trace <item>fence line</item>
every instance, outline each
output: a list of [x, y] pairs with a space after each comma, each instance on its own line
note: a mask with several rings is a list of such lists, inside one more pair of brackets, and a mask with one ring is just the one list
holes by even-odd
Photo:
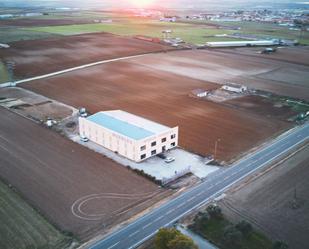
[[187, 174], [191, 173], [191, 166], [188, 166], [188, 167], [180, 171], [175, 171], [175, 175], [171, 177], [163, 177], [161, 181], [162, 183], [162, 185], [166, 185], [171, 182]]

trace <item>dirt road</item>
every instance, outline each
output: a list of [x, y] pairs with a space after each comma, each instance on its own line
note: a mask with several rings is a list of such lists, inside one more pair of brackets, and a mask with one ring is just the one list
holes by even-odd
[[122, 37], [106, 33], [96, 33], [94, 34], [89, 34], [68, 36], [58, 37], [40, 40], [22, 41], [11, 43], [10, 48], [0, 51], [0, 57], [2, 61], [12, 61], [16, 63], [16, 68], [14, 71], [16, 79], [22, 79], [54, 72], [98, 61], [145, 53], [162, 51], [171, 48], [163, 45], [144, 41], [128, 37]]

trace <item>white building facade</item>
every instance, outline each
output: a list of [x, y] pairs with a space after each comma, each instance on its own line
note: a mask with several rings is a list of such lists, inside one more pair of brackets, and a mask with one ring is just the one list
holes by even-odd
[[256, 41], [252, 40], [247, 40], [249, 41], [231, 41], [213, 42], [208, 42], [207, 41], [206, 46], [211, 47], [238, 47], [255, 46], [270, 46], [279, 45], [279, 41], [277, 40], [260, 40]]
[[227, 85], [223, 85], [222, 88], [224, 90], [236, 93], [242, 93], [247, 91], [248, 89], [248, 87], [246, 86], [234, 84], [225, 84]]
[[146, 159], [171, 149], [178, 146], [178, 127], [171, 128], [121, 110], [100, 112], [86, 118], [79, 117], [79, 128], [80, 136], [86, 137], [91, 141], [96, 143], [127, 158], [136, 162], [140, 162]]

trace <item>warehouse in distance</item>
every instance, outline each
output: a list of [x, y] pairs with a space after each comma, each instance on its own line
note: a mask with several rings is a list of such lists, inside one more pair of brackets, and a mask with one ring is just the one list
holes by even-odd
[[79, 117], [79, 124], [80, 136], [88, 138], [89, 140], [98, 144], [127, 158], [136, 162], [140, 162], [146, 159], [171, 149], [178, 145], [178, 127], [171, 128], [149, 120], [121, 110], [114, 110], [112, 111], [99, 112], [87, 118]]

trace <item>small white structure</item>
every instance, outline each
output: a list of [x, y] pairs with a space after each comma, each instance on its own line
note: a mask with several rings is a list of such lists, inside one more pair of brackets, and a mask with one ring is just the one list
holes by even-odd
[[176, 16], [172, 16], [170, 17], [164, 17], [160, 18], [160, 21], [163, 22], [176, 22], [177, 21], [177, 17]]
[[208, 97], [206, 96], [210, 93], [209, 92], [203, 89], [195, 89], [193, 90], [192, 90], [190, 95], [193, 97], [201, 98], [206, 97]]
[[11, 47], [7, 44], [0, 43], [0, 48], [9, 48]]
[[119, 110], [115, 110], [113, 111], [99, 112], [86, 118], [80, 117], [79, 120], [79, 129], [81, 137], [85, 137], [92, 141], [133, 161], [140, 162], [148, 158], [178, 146], [178, 127], [172, 128], [162, 125], [127, 112]]
[[247, 47], [256, 46], [268, 46], [279, 45], [279, 41], [277, 40], [262, 40], [258, 41], [248, 40], [246, 41], [236, 41], [218, 42], [208, 42], [207, 41], [206, 46], [211, 47], [244, 47], [249, 46]]
[[223, 86], [222, 87], [221, 89], [232, 92], [237, 93], [242, 93], [248, 90], [248, 87], [246, 86], [241, 85], [233, 83], [229, 83]]
[[163, 39], [167, 40], [165, 39], [170, 39], [170, 37], [173, 32], [172, 30], [164, 30], [162, 31], [163, 37]]

